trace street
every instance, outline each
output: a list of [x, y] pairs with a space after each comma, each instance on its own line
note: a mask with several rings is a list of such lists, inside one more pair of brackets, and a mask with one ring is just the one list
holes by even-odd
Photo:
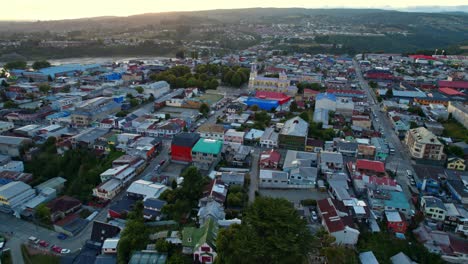
[[[372, 111], [376, 116], [373, 121], [374, 127], [377, 128], [382, 128], [384, 137], [390, 145], [391, 144], [395, 149], [394, 154], [390, 155], [385, 162], [386, 164], [386, 169], [393, 171], [397, 170], [396, 180], [403, 190], [403, 191], [409, 200], [412, 195], [408, 187], [409, 182], [406, 176], [406, 170], [410, 170], [414, 173], [412, 166], [412, 161], [405, 148], [395, 132], [389, 119], [381, 110], [374, 91], [369, 87], [368, 83], [364, 78], [358, 62], [353, 60], [359, 82], [362, 89], [366, 92], [370, 102]], [[410, 206], [414, 209], [412, 204], [410, 201]]]

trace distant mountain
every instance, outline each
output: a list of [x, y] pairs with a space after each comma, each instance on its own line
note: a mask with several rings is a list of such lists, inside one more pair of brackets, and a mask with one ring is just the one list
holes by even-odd
[[397, 11], [414, 12], [436, 13], [459, 14], [464, 14], [464, 13], [468, 14], [468, 5], [461, 5], [459, 6], [412, 6], [405, 8], [400, 9], [396, 9]]

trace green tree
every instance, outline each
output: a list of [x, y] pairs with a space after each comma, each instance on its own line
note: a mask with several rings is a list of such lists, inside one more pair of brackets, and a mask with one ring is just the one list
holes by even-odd
[[184, 59], [185, 57], [185, 52], [184, 50], [180, 50], [178, 51], [177, 51], [175, 55], [177, 57], [175, 58]]
[[3, 105], [3, 108], [7, 108], [5, 109], [12, 108], [16, 108], [17, 106], [18, 105], [14, 102], [10, 100], [6, 101]]
[[250, 107], [251, 110], [256, 112], [256, 111], [260, 110], [259, 109], [258, 105], [255, 104]]
[[35, 218], [42, 223], [46, 225], [50, 225], [51, 223], [51, 213], [49, 208], [43, 203], [44, 204], [40, 204], [36, 209], [35, 214]]
[[17, 69], [26, 69], [27, 67], [27, 62], [25, 61], [14, 61], [6, 63], [3, 67], [8, 70]]
[[393, 96], [393, 89], [388, 89], [385, 95], [387, 99], [388, 98], [392, 98]]
[[32, 67], [34, 70], [38, 70], [44, 68], [50, 67], [51, 66], [50, 62], [43, 60], [41, 61], [35, 61], [32, 66]]
[[292, 112], [296, 112], [298, 111], [298, 107], [296, 101], [292, 101], [290, 105], [290, 111]]
[[142, 94], [144, 92], [144, 88], [140, 86], [136, 86], [138, 87], [135, 87], [135, 90], [140, 94]]
[[410, 129], [413, 129], [418, 127], [417, 123], [414, 121], [410, 121]]
[[143, 206], [142, 202], [137, 202], [133, 211], [129, 214], [129, 218], [126, 223], [125, 227], [121, 234], [121, 237], [118, 244], [117, 257], [119, 264], [128, 263], [130, 259], [131, 252], [135, 250], [141, 250], [145, 248], [148, 242], [149, 231], [144, 223], [143, 212]]
[[51, 90], [51, 86], [48, 84], [47, 84], [43, 83], [45, 84], [40, 84], [39, 87], [38, 87], [41, 93], [46, 94]]
[[369, 86], [370, 87], [374, 89], [378, 87], [378, 84], [374, 81], [370, 81], [368, 82]]
[[234, 73], [230, 82], [232, 86], [239, 87], [241, 86], [243, 81], [242, 78], [241, 74], [237, 72], [235, 73]]
[[303, 112], [298, 116], [304, 120], [304, 121], [309, 122], [309, 113], [307, 112]]
[[122, 111], [124, 110], [120, 111], [117, 113], [116, 112], [116, 117], [124, 117], [130, 112], [126, 111]]
[[247, 209], [241, 225], [233, 225], [226, 229], [220, 231], [217, 238], [217, 243], [218, 256], [220, 263], [279, 263], [292, 264], [305, 262], [312, 243], [312, 236], [306, 225], [306, 221], [300, 218], [293, 206], [287, 200], [267, 197], [258, 197]]
[[202, 103], [200, 106], [199, 111], [202, 115], [206, 117], [208, 114], [210, 110], [210, 108], [206, 103]]
[[130, 103], [131, 107], [135, 107], [139, 105], [139, 101], [137, 99], [133, 98], [131, 100], [130, 98]]
[[462, 148], [458, 146], [454, 145], [450, 145], [449, 147], [448, 145], [448, 153], [463, 158], [464, 156], [464, 152]]

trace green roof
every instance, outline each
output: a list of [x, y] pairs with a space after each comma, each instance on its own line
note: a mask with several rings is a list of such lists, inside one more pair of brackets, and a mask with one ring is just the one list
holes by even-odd
[[182, 231], [182, 245], [186, 247], [190, 247], [194, 249], [199, 247], [205, 243], [209, 244], [212, 248], [216, 248], [215, 243], [218, 231], [218, 227], [216, 222], [210, 217], [204, 224], [204, 225], [199, 228], [189, 227], [185, 227]]
[[192, 150], [192, 152], [197, 152], [211, 154], [219, 154], [221, 151], [223, 145], [222, 141], [210, 139], [200, 138], [200, 139], [195, 145]]

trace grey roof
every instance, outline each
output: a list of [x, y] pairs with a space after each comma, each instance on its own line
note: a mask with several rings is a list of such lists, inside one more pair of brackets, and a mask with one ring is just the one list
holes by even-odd
[[14, 181], [0, 187], [0, 196], [6, 199], [9, 199], [17, 195], [30, 189], [32, 188], [27, 184], [23, 182], [19, 181]]
[[407, 255], [402, 252], [399, 252], [399, 253], [391, 257], [390, 259], [392, 263], [393, 264], [412, 264], [416, 262], [411, 261], [411, 260]]
[[379, 263], [376, 258], [372, 251], [368, 251], [359, 254], [359, 258], [362, 264], [379, 264]]
[[105, 128], [90, 128], [92, 129], [88, 129], [77, 135], [73, 137], [75, 141], [80, 142], [84, 142], [89, 144], [93, 143], [99, 138], [103, 136], [109, 132], [109, 129]]
[[1, 144], [6, 145], [19, 145], [23, 144], [26, 141], [31, 141], [31, 139], [27, 138], [20, 137], [8, 136], [0, 136], [0, 146]]
[[275, 132], [273, 128], [269, 127], [270, 128], [266, 128], [260, 140], [267, 140], [278, 141], [278, 133]]
[[300, 151], [288, 150], [285, 158], [283, 167], [287, 168], [292, 167], [308, 167], [312, 166], [312, 164], [317, 162], [317, 153], [307, 152]]
[[356, 151], [358, 147], [358, 144], [354, 142], [347, 142], [339, 141], [337, 144], [337, 146], [339, 150], [352, 151]]
[[34, 187], [38, 190], [41, 190], [45, 188], [53, 188], [53, 189], [65, 183], [67, 180], [61, 177], [54, 177]]
[[308, 132], [308, 128], [309, 124], [301, 118], [299, 117], [295, 117], [291, 119], [286, 121], [283, 128], [281, 130], [280, 134], [286, 135], [297, 136], [306, 137]]
[[440, 199], [436, 197], [429, 196], [425, 196], [424, 199], [426, 203], [426, 207], [437, 207], [441, 209], [446, 210], [445, 206], [441, 199]]
[[213, 217], [217, 220], [221, 220], [225, 219], [225, 214], [223, 206], [219, 203], [215, 201], [210, 201], [203, 207], [201, 207], [198, 213], [198, 217], [203, 218], [205, 218], [209, 216]]
[[321, 162], [330, 162], [339, 163], [343, 163], [343, 157], [341, 153], [335, 152], [329, 152], [325, 151], [320, 153], [320, 158]]

